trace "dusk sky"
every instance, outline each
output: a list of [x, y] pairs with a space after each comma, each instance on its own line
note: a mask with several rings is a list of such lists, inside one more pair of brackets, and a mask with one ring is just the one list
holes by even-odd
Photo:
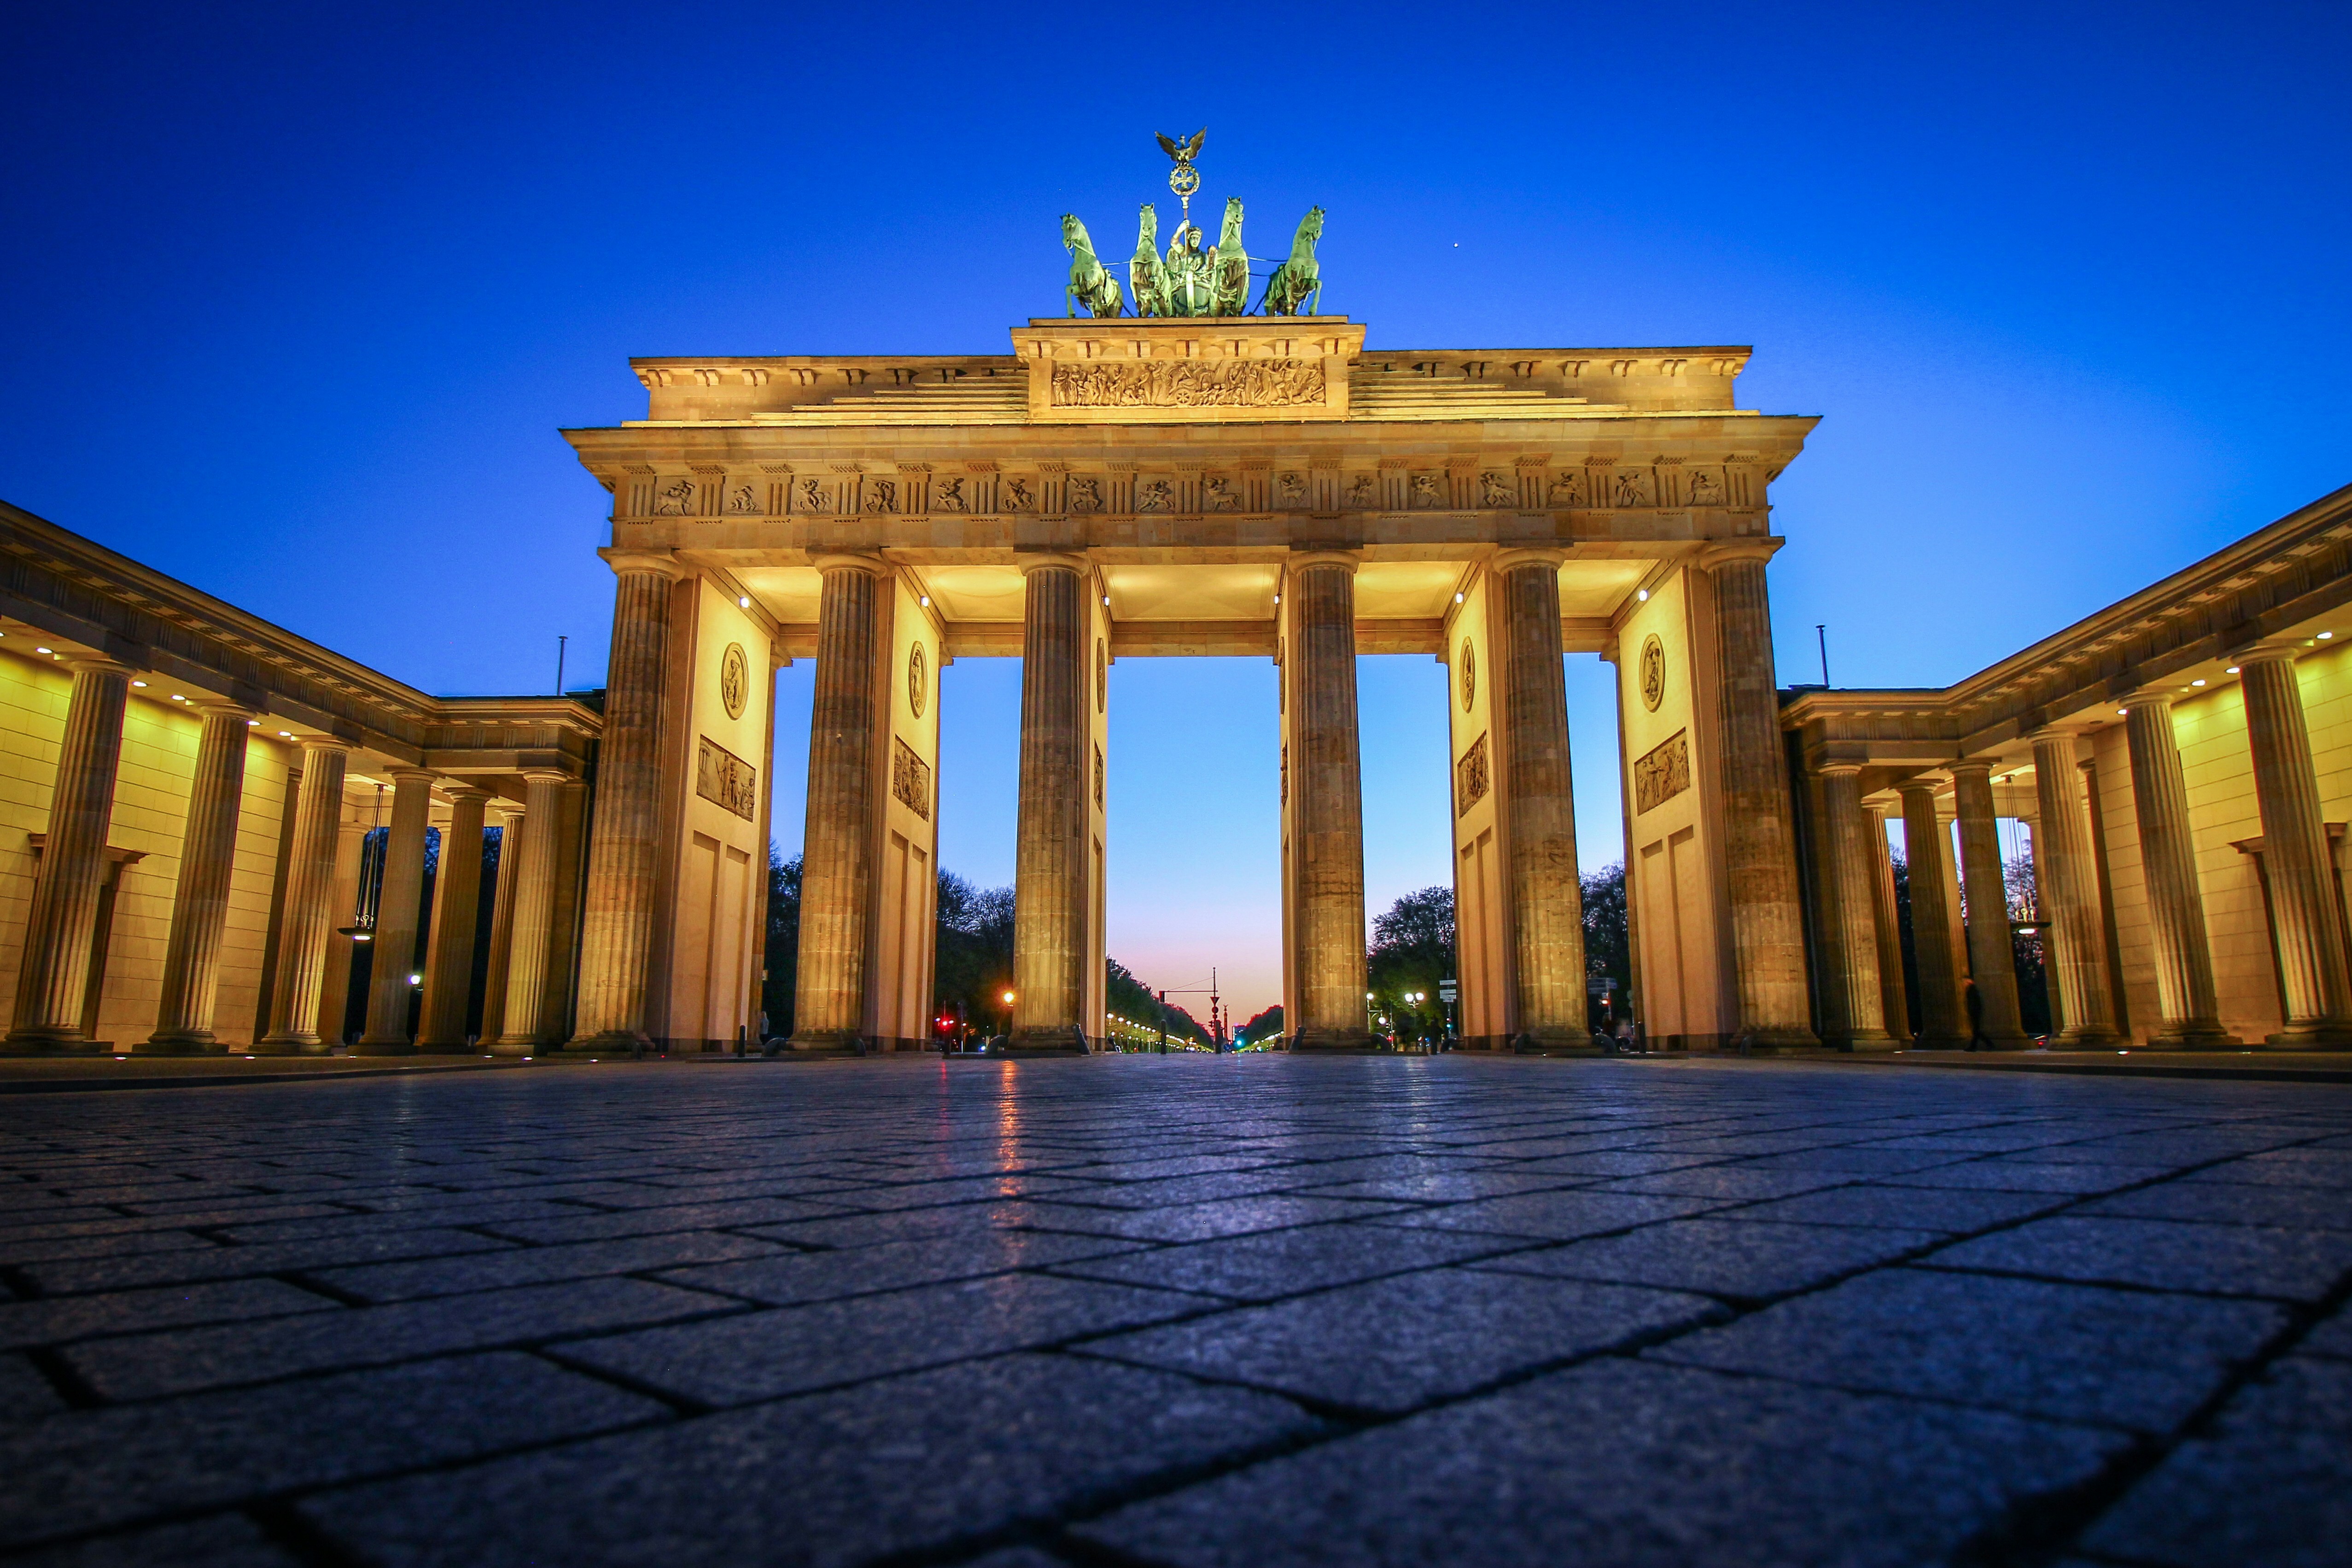
[[[1836, 685], [1944, 685], [2351, 480], [2352, 10], [2341, 5], [1259, 7], [109, 6], [12, 8], [0, 28], [11, 89], [0, 178], [0, 497], [431, 692], [545, 691], [568, 633], [571, 685], [600, 684], [612, 601], [604, 495], [556, 432], [643, 415], [630, 354], [1004, 353], [1011, 324], [1062, 308], [1061, 213], [1076, 212], [1123, 252], [1139, 200], [1169, 201], [1155, 132], [1208, 128], [1202, 196], [1247, 203], [1253, 251], [1277, 253], [1306, 206], [1326, 207], [1324, 309], [1368, 322], [1373, 347], [1754, 345], [1739, 405], [1824, 419], [1775, 491], [1774, 610], [1781, 680], [1819, 680], [1818, 622]], [[1238, 1019], [1278, 998], [1275, 673], [1265, 661], [1128, 661], [1113, 673], [1109, 948], [1153, 986], [1187, 987], [1218, 966]], [[1444, 672], [1424, 655], [1361, 661], [1369, 906], [1446, 878]], [[943, 673], [942, 863], [983, 885], [1013, 879], [1019, 664], [972, 659]], [[1570, 659], [1582, 860], [1595, 868], [1621, 853], [1611, 685], [1595, 659]], [[779, 846], [798, 849], [812, 665], [782, 673], [774, 768]]]

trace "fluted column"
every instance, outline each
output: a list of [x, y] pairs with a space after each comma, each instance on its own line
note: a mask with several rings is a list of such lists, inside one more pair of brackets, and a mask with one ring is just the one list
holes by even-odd
[[793, 1050], [835, 1051], [855, 1048], [864, 1029], [869, 919], [874, 901], [878, 728], [887, 711], [881, 705], [879, 666], [884, 654], [879, 613], [884, 563], [866, 557], [820, 557], [823, 576], [817, 664], [811, 732]]
[[2126, 731], [2160, 1018], [2148, 1043], [2154, 1047], [2212, 1049], [2239, 1043], [2221, 1028], [2185, 784], [2168, 695], [2144, 691], [2128, 699]]
[[1886, 1049], [1893, 1043], [1885, 1022], [1885, 1005], [1880, 985], [1877, 924], [1873, 889], [1873, 868], [1864, 838], [1859, 766], [1832, 764], [1822, 768], [1822, 833], [1828, 852], [1830, 901], [1839, 936], [1837, 973], [1823, 978], [1841, 991], [1841, 1010], [1846, 1025], [1845, 1044], [1855, 1050]]
[[1998, 1049], [2026, 1049], [2033, 1042], [2022, 1030], [2015, 969], [2014, 946], [1989, 763], [1961, 762], [1952, 768], [1968, 916], [1966, 928], [1969, 967], [1982, 1006], [1982, 1027], [1985, 1037]]
[[2263, 867], [2271, 896], [2273, 933], [2286, 1013], [2282, 1030], [2268, 1043], [2287, 1048], [2342, 1050], [2352, 1047], [2352, 985], [2315, 772], [2295, 668], [2296, 646], [2265, 643], [2239, 657], [2254, 784], [2263, 832]]
[[1558, 576], [1562, 555], [1557, 550], [1513, 550], [1497, 557], [1494, 564], [1504, 681], [1498, 729], [1514, 928], [1518, 1030], [1538, 1045], [1590, 1046], [1580, 876], [1576, 843]]
[[501, 833], [493, 902], [479, 1040], [485, 1050], [492, 1046], [503, 1033], [504, 1004], [511, 956], [515, 890], [520, 872], [524, 807], [502, 799], [490, 801], [488, 812]]
[[1969, 1037], [1949, 931], [1951, 901], [1941, 840], [1944, 830], [1932, 781], [1917, 780], [1900, 785], [1906, 841], [1906, 869], [1916, 965], [1919, 982], [1921, 1026], [1916, 1043], [1920, 1049], [1957, 1049], [1966, 1044]]
[[1025, 594], [1015, 905], [1013, 1009], [1011, 1047], [1016, 1051], [1075, 1054], [1087, 992], [1085, 965], [1088, 949], [1088, 718], [1084, 559], [1071, 556], [1048, 556], [1023, 561]]
[[1864, 807], [1863, 830], [1871, 892], [1883, 1024], [1893, 1042], [1899, 1044], [1911, 1037], [1907, 992], [1900, 938], [1900, 918], [1895, 897], [1884, 808], [1877, 806]]
[[[562, 839], [560, 821], [567, 776], [551, 770], [526, 773], [526, 803], [520, 818], [520, 836], [506, 847], [518, 851], [512, 894], [513, 911], [500, 1018], [495, 1024], [486, 1011], [483, 1036], [494, 1055], [531, 1056], [546, 1029], [543, 1016], [549, 994], [548, 970], [554, 940], [553, 921]], [[501, 899], [507, 894], [502, 849]]]
[[474, 952], [478, 929], [483, 830], [489, 792], [474, 786], [455, 786], [448, 790], [453, 804], [452, 823], [444, 831], [417, 1050], [429, 1053], [462, 1053], [469, 1049], [466, 1036]]
[[220, 954], [227, 911], [252, 712], [233, 704], [205, 701], [194, 705], [202, 718], [164, 962], [157, 1025], [150, 1039], [132, 1047], [139, 1053], [183, 1054], [220, 1051], [213, 1031]]
[[667, 555], [604, 551], [617, 581], [583, 911], [576, 1035], [566, 1049], [593, 1051], [632, 1049], [649, 1043], [644, 1029], [660, 857], [661, 768], [673, 587], [686, 570]]
[[2035, 835], [2037, 880], [2051, 936], [2044, 947], [2058, 987], [2061, 1029], [2053, 1046], [2093, 1048], [2111, 1046], [2119, 1037], [2114, 1019], [2105, 955], [2105, 938], [2089, 829], [2072, 734], [2045, 727], [2033, 735], [2039, 821]]
[[352, 1053], [362, 1055], [403, 1055], [414, 1053], [408, 1027], [412, 989], [409, 984], [422, 910], [424, 864], [434, 775], [419, 768], [396, 768], [390, 770], [394, 782], [394, 802], [383, 857], [372, 953], [365, 1029]]
[[73, 680], [50, 805], [47, 837], [28, 911], [12, 1026], [2, 1048], [8, 1054], [37, 1054], [72, 1050], [87, 1044], [80, 1027], [98, 908], [106, 872], [107, 843], [120, 760], [130, 670], [114, 661], [94, 656], [69, 660]]
[[320, 1053], [329, 1049], [319, 1030], [320, 995], [327, 943], [332, 938], [335, 866], [348, 749], [339, 741], [313, 737], [302, 739], [303, 761], [292, 848], [287, 862], [287, 881], [280, 910], [277, 969], [268, 1031], [253, 1047], [260, 1054]]
[[1722, 839], [1731, 919], [1739, 1018], [1733, 1042], [1748, 1048], [1816, 1045], [1811, 1027], [1789, 780], [1779, 721], [1766, 569], [1772, 544], [1759, 540], [1715, 545], [1700, 559], [1712, 580], [1716, 609], [1717, 693]]
[[1363, 848], [1353, 599], [1354, 556], [1318, 551], [1293, 558], [1284, 584], [1292, 744], [1290, 783], [1293, 796], [1294, 967], [1302, 1017], [1287, 1021], [1293, 1050], [1362, 1050], [1371, 1042], [1365, 1014], [1366, 976]]

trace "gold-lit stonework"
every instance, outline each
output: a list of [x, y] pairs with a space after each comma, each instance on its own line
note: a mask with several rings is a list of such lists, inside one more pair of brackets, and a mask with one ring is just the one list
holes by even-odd
[[1686, 734], [1680, 731], [1637, 760], [1633, 768], [1637, 814], [1645, 814], [1687, 789], [1691, 782], [1689, 754]]
[[1665, 658], [1663, 645], [1657, 635], [1652, 634], [1643, 644], [1639, 664], [1639, 683], [1642, 700], [1647, 711], [1655, 712], [1663, 702], [1665, 687]]
[[1489, 770], [1486, 736], [1481, 734], [1457, 764], [1457, 815], [1464, 815], [1486, 799], [1489, 789]]
[[748, 661], [740, 643], [730, 643], [722, 654], [719, 675], [722, 706], [730, 719], [740, 719], [748, 699], [750, 679]]
[[748, 821], [757, 819], [756, 787], [757, 768], [705, 737], [701, 737], [698, 753], [697, 794]]

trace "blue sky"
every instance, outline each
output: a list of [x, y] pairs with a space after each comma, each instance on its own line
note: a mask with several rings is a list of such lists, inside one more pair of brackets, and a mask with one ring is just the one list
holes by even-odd
[[[1326, 308], [1369, 322], [1374, 346], [1754, 344], [1743, 405], [1825, 416], [1807, 453], [1778, 484], [1773, 589], [1782, 678], [1817, 679], [1812, 625], [1825, 622], [1838, 684], [1944, 684], [2352, 479], [2346, 274], [2352, 11], [2343, 6], [1450, 6], [1185, 19], [1163, 7], [611, 5], [23, 7], [0, 19], [11, 81], [0, 195], [0, 495], [413, 683], [445, 693], [542, 689], [564, 632], [576, 680], [602, 671], [611, 579], [597, 559], [606, 500], [554, 433], [641, 412], [631, 353], [1002, 350], [1013, 320], [1059, 308], [1061, 212], [1112, 233], [1165, 176], [1151, 133], [1209, 126], [1203, 193], [1244, 196], [1260, 232], [1324, 204]], [[1156, 984], [1184, 985], [1212, 963], [1247, 978], [1236, 1011], [1273, 998], [1273, 685], [1266, 666], [1130, 661], [1115, 685], [1112, 948]], [[1428, 660], [1368, 659], [1362, 679], [1370, 901], [1444, 878], [1442, 686]], [[983, 883], [1011, 879], [1016, 664], [971, 660], [945, 672], [944, 862]], [[1606, 681], [1570, 661], [1585, 859], [1618, 852]], [[776, 779], [785, 847], [795, 841], [809, 670], [782, 676]]]

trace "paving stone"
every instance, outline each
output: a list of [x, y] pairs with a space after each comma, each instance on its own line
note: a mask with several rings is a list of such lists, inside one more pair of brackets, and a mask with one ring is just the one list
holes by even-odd
[[1808, 1288], [1935, 1244], [1943, 1239], [1932, 1232], [1875, 1228], [1801, 1225], [1737, 1219], [1701, 1218], [1664, 1222], [1621, 1235], [1512, 1254], [1480, 1266], [1558, 1278], [1645, 1285], [1700, 1292], [1747, 1302]]
[[30, 1301], [0, 1306], [0, 1350], [55, 1344], [99, 1334], [118, 1333], [175, 1326], [273, 1317], [338, 1308], [338, 1303], [325, 1297], [275, 1280], [258, 1279]]
[[1037, 1228], [1160, 1241], [1189, 1241], [1398, 1212], [1409, 1207], [1402, 1203], [1354, 1200], [1303, 1195], [1271, 1195], [1212, 1201], [1158, 1209], [1095, 1208], [1070, 1202], [1038, 1202], [1028, 1206], [1024, 1223]]
[[2112, 1192], [2171, 1175], [2172, 1167], [2095, 1163], [2053, 1163], [2036, 1160], [1988, 1159], [1938, 1166], [1924, 1171], [1905, 1173], [1885, 1178], [1885, 1185], [1906, 1187], [1981, 1189], [2083, 1195]]
[[2301, 1343], [2298, 1348], [2307, 1354], [2330, 1355], [2352, 1359], [2352, 1308], [2339, 1308], [2334, 1316], [2315, 1326]]
[[874, 1214], [856, 1214], [824, 1219], [741, 1227], [741, 1234], [811, 1248], [843, 1248], [876, 1245], [971, 1231], [1017, 1227], [1027, 1223], [1031, 1206], [1017, 1203], [975, 1204]]
[[67, 1412], [0, 1432], [0, 1466], [10, 1479], [0, 1491], [0, 1546], [21, 1546], [299, 1488], [331, 1484], [666, 1418], [665, 1406], [520, 1354], [468, 1356], [257, 1388], [206, 1394], [149, 1406]]
[[1834, 1225], [1879, 1226], [1950, 1233], [1971, 1232], [2057, 1208], [2074, 1200], [2068, 1196], [1987, 1190], [1882, 1187], [1854, 1185], [1756, 1205], [1738, 1211], [1740, 1218]]
[[2087, 1216], [2111, 1216], [2352, 1231], [2352, 1196], [2327, 1187], [2280, 1185], [2259, 1185], [2179, 1178], [2089, 1202], [2074, 1212]]
[[1367, 1220], [1370, 1226], [1479, 1233], [1541, 1239], [1574, 1239], [1664, 1219], [1681, 1218], [1723, 1207], [1720, 1200], [1698, 1197], [1570, 1190], [1525, 1194]]
[[190, 1523], [174, 1523], [97, 1538], [37, 1552], [15, 1561], [30, 1568], [150, 1568], [156, 1564], [170, 1564], [172, 1568], [299, 1568], [302, 1561], [269, 1540], [251, 1521], [240, 1515], [226, 1514]]
[[2126, 1440], [2123, 1436], [1967, 1409], [1607, 1359], [1240, 1470], [1076, 1527], [1077, 1536], [1159, 1564], [1244, 1568], [1282, 1561], [1337, 1564], [1909, 1564], [1944, 1561], [2026, 1497], [2084, 1481]]
[[1166, 1474], [1175, 1475], [1313, 1432], [1315, 1423], [1287, 1401], [1103, 1362], [1010, 1355], [439, 1474], [328, 1494], [301, 1503], [302, 1512], [329, 1536], [383, 1568], [460, 1563], [485, 1568], [534, 1564], [642, 1564], [656, 1568], [790, 1563], [817, 1568], [936, 1553], [1058, 1517]]
[[996, 1230], [822, 1252], [794, 1252], [764, 1259], [667, 1270], [661, 1278], [683, 1285], [776, 1305], [792, 1305], [978, 1277], [1133, 1250], [1142, 1243], [1114, 1239], [1026, 1230]]
[[1714, 1165], [1597, 1184], [1592, 1190], [1670, 1195], [1732, 1200], [1776, 1198], [1842, 1186], [1855, 1179], [1851, 1173], [1832, 1171], [1806, 1172], [1760, 1168], [1751, 1165]]
[[2352, 1233], [2110, 1218], [2059, 1216], [1956, 1244], [1934, 1256], [1933, 1266], [2000, 1270], [2053, 1278], [2309, 1301], [2320, 1299], [2352, 1266]]
[[65, 1355], [91, 1387], [109, 1399], [140, 1399], [211, 1387], [525, 1343], [635, 1324], [653, 1323], [732, 1309], [735, 1303], [708, 1294], [633, 1279], [615, 1278], [480, 1292], [458, 1297], [342, 1310], [255, 1323], [179, 1330], [93, 1342], [69, 1348]]
[[780, 1244], [717, 1231], [689, 1231], [547, 1247], [521, 1248], [451, 1258], [317, 1271], [313, 1277], [332, 1288], [374, 1303], [625, 1273], [638, 1273], [688, 1265], [801, 1254]]
[[490, 1234], [527, 1243], [551, 1244], [724, 1227], [733, 1228], [793, 1220], [836, 1217], [847, 1211], [840, 1203], [820, 1204], [803, 1199], [764, 1198], [721, 1204], [678, 1204], [483, 1226]]
[[989, 1552], [982, 1556], [968, 1560], [961, 1568], [1069, 1568], [1066, 1561], [1030, 1547], [1013, 1547]]
[[1784, 1301], [1732, 1324], [1692, 1334], [1647, 1353], [1655, 1359], [1792, 1378], [1853, 1390], [1948, 1400], [2072, 1422], [2113, 1424], [2162, 1434], [2188, 1417], [2236, 1365], [2253, 1356], [2287, 1321], [2276, 1305], [1896, 1269], [1864, 1275], [1817, 1294]]
[[1265, 1301], [1303, 1291], [1497, 1253], [1517, 1245], [1508, 1239], [1482, 1235], [1402, 1231], [1371, 1224], [1342, 1223], [1272, 1231], [1151, 1249], [1058, 1266], [1057, 1273], [1251, 1301]]
[[468, 1232], [427, 1227], [241, 1248], [217, 1248], [28, 1264], [23, 1271], [47, 1293], [60, 1294], [128, 1289], [142, 1286], [262, 1275], [393, 1260], [444, 1256], [508, 1249], [513, 1243]]
[[1721, 1317], [1722, 1308], [1694, 1295], [1454, 1269], [1443, 1269], [1395, 1277], [1089, 1342], [1083, 1353], [1260, 1386], [1359, 1412], [1404, 1412], [1443, 1396], [1463, 1395], [1511, 1375]]
[[1302, 1194], [1328, 1198], [1444, 1202], [1460, 1201], [1582, 1185], [1587, 1178], [1507, 1170], [1478, 1170], [1364, 1178], [1299, 1189]]
[[2352, 1151], [2298, 1148], [2254, 1155], [2212, 1166], [2192, 1174], [2189, 1180], [2318, 1187], [2341, 1192], [2352, 1191]]
[[28, 1420], [66, 1408], [65, 1403], [50, 1382], [26, 1358], [19, 1354], [0, 1354], [0, 1423], [11, 1424]]
[[1202, 1311], [1207, 1304], [1201, 1297], [1036, 1274], [1013, 1274], [734, 1316], [570, 1343], [560, 1351], [560, 1358], [704, 1405], [720, 1406], [820, 1389], [1160, 1322]]

